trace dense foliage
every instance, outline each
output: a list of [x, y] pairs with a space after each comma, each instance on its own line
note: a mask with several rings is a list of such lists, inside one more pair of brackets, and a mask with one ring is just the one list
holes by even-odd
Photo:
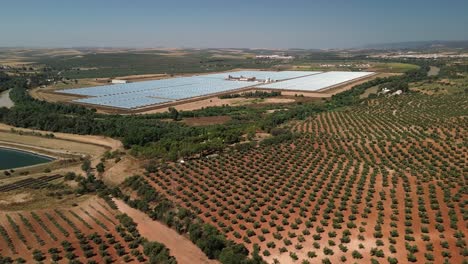
[[250, 98], [265, 98], [272, 97], [281, 96], [281, 92], [279, 91], [260, 91], [256, 90], [258, 91], [245, 92], [241, 93], [227, 94], [219, 96], [220, 99], [239, 98], [239, 97]]

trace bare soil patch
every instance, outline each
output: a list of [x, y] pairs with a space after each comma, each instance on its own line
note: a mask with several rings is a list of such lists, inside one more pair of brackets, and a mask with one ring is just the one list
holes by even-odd
[[123, 182], [127, 177], [141, 173], [145, 170], [141, 166], [140, 161], [126, 154], [120, 161], [116, 163], [112, 160], [106, 162], [105, 167], [106, 165], [106, 170], [102, 176], [102, 180], [107, 184], [115, 186]]
[[[46, 168], [54, 173], [65, 173], [71, 171], [79, 174], [83, 173], [80, 167], [81, 162], [80, 159], [85, 157], [91, 159], [91, 166], [96, 166], [100, 161], [101, 156], [107, 151], [123, 151], [123, 147], [120, 141], [101, 136], [78, 135], [62, 133], [53, 133], [54, 138], [44, 137], [52, 132], [15, 128], [4, 124], [0, 124], [0, 144], [6, 146], [30, 151], [55, 157], [57, 160], [47, 163], [16, 169], [13, 175], [16, 177], [19, 175], [27, 172], [28, 175], [43, 175]], [[105, 167], [111, 171], [109, 175], [117, 175], [116, 171], [111, 169], [115, 164], [110, 163]], [[121, 179], [125, 174], [120, 174], [119, 176], [111, 177], [117, 179]], [[15, 132], [10, 132], [13, 128]], [[0, 178], [5, 175], [1, 174]]]
[[155, 221], [150, 218], [144, 213], [136, 209], [132, 208], [120, 200], [114, 199], [114, 201], [120, 211], [130, 216], [138, 225], [138, 230], [141, 235], [152, 241], [156, 241], [162, 243], [168, 247], [171, 254], [176, 258], [178, 263], [183, 264], [189, 264], [198, 263], [202, 264], [207, 263], [220, 263], [215, 260], [211, 260], [195, 245], [187, 238], [179, 234], [174, 230], [157, 221]]

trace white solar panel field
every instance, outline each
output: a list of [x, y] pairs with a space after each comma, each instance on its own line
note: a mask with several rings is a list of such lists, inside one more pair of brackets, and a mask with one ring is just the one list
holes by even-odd
[[[155, 105], [196, 97], [231, 91], [243, 88], [254, 87], [271, 89], [292, 90], [313, 91], [317, 90], [373, 74], [369, 72], [328, 72], [324, 73], [318, 72], [288, 71], [274, 72], [276, 71], [238, 71], [231, 72], [185, 77], [121, 84], [117, 84], [83, 88], [61, 90], [58, 92], [69, 94], [88, 96], [88, 98], [78, 99], [74, 100], [75, 102], [116, 108], [129, 109], [135, 109]], [[269, 79], [276, 80], [276, 82], [265, 84], [258, 82], [227, 80], [228, 75], [236, 77], [255, 77], [258, 79]]]
[[266, 84], [257, 87], [261, 88], [288, 90], [315, 91], [332, 86], [367, 76], [374, 74], [371, 72], [328, 72], [304, 77], [285, 81]]

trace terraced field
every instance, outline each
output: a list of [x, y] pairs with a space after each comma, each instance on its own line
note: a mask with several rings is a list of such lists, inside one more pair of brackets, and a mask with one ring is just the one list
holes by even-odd
[[395, 97], [369, 100], [360, 105], [318, 115], [290, 125], [290, 129], [298, 133], [298, 137], [289, 142], [278, 145], [260, 147], [215, 158], [190, 161], [183, 164], [173, 164], [146, 176], [154, 188], [179, 204], [196, 212], [206, 221], [216, 226], [236, 242], [244, 243], [251, 251], [255, 243], [260, 245], [262, 254], [269, 263], [336, 263], [345, 262], [368, 263], [464, 263], [468, 255], [467, 240], [468, 212], [466, 208], [467, 194], [468, 121], [468, 98], [464, 95], [434, 97], [414, 94]]
[[112, 209], [101, 199], [93, 198], [85, 203], [69, 209], [53, 209], [11, 212], [0, 212], [0, 256], [16, 259], [20, 258], [28, 263], [38, 262], [49, 263], [56, 261], [60, 263], [139, 263], [145, 260], [142, 247], [139, 242], [140, 236], [136, 229], [122, 224], [116, 210]]

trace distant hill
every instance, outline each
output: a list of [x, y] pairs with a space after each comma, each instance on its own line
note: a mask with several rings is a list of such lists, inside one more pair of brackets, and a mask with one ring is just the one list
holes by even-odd
[[422, 41], [400, 42], [391, 43], [371, 44], [367, 45], [361, 48], [367, 49], [390, 50], [402, 50], [402, 49], [406, 50], [419, 49], [417, 50], [424, 49], [468, 49], [468, 40], [454, 41], [439, 41]]

